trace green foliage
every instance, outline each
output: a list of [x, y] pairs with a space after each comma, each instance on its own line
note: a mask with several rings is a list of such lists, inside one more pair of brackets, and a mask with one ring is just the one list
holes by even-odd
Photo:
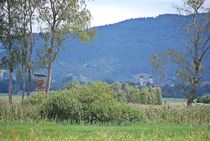
[[[195, 98], [198, 96], [196, 92], [199, 88], [197, 87], [202, 79], [203, 71], [207, 64], [203, 63], [207, 60], [206, 56], [208, 56], [210, 37], [208, 25], [209, 19], [209, 13], [207, 12], [208, 8], [205, 8], [205, 4], [204, 4], [206, 0], [183, 0], [183, 7], [177, 7], [178, 13], [185, 15], [192, 15], [190, 20], [182, 24], [182, 27], [185, 27], [184, 32], [186, 37], [185, 40], [184, 52], [182, 52], [178, 49], [166, 50], [158, 54], [153, 55], [152, 60], [151, 58], [151, 63], [155, 71], [159, 74], [163, 76], [168, 80], [172, 80], [174, 82], [179, 81], [185, 84], [190, 85], [190, 93], [186, 92], [185, 94], [188, 98], [187, 105], [191, 106]], [[174, 72], [175, 76], [176, 74], [176, 79], [172, 78]]]
[[19, 103], [13, 103], [13, 105], [9, 105], [8, 103], [4, 101], [0, 101], [0, 121], [6, 121], [4, 122], [15, 121], [21, 122], [34, 121], [40, 121], [41, 119], [39, 112], [39, 107], [35, 105], [23, 105]]
[[[77, 83], [69, 85], [66, 90], [60, 91], [50, 95], [44, 102], [41, 107], [41, 115], [49, 119], [64, 120], [70, 120], [74, 122], [78, 122], [82, 121], [94, 123], [92, 122], [103, 122], [120, 121], [118, 122], [125, 121], [139, 121], [138, 116], [134, 116], [130, 110], [135, 111], [135, 110], [128, 106], [116, 101], [115, 98], [115, 94], [111, 86], [104, 82], [92, 82], [92, 83], [84, 85], [77, 84]], [[134, 113], [138, 113], [137, 111]]]
[[34, 93], [33, 95], [26, 100], [23, 101], [23, 104], [26, 105], [38, 105], [42, 104], [43, 100], [47, 98], [46, 94], [40, 93]]
[[195, 123], [199, 124], [206, 123], [210, 123], [210, 113], [209, 106], [196, 106], [192, 107], [180, 106], [164, 106], [160, 107], [139, 107], [140, 112], [141, 110], [142, 121], [149, 122], [147, 121], [158, 123], [176, 123], [180, 124], [187, 123]]
[[210, 104], [210, 96], [201, 96], [203, 97], [198, 97], [197, 99], [197, 103], [199, 103]]
[[51, 120], [67, 120], [69, 119], [73, 121], [76, 120], [80, 120], [81, 103], [76, 99], [72, 97], [69, 96], [69, 97], [62, 94], [56, 94], [49, 97], [49, 98], [44, 101], [40, 109], [40, 114], [41, 112], [42, 117], [45, 117]]
[[[0, 101], [0, 122], [3, 121], [9, 122], [10, 121], [20, 121], [18, 122], [36, 121], [36, 122], [52, 120], [59, 121], [67, 121], [75, 123], [83, 123], [81, 122], [90, 123], [129, 123], [133, 122], [174, 123], [195, 123], [202, 124], [210, 122], [210, 113], [208, 105], [204, 106], [184, 107], [186, 106], [173, 106], [149, 105], [129, 104], [122, 102], [117, 101], [114, 91], [110, 85], [104, 82], [95, 82], [83, 85], [79, 84], [72, 84], [66, 89], [61, 91], [57, 91], [51, 92], [49, 96], [39, 93], [35, 94], [22, 103], [24, 104], [13, 103], [13, 105], [9, 105], [4, 101]], [[148, 88], [140, 89], [142, 93], [137, 93], [137, 96], [135, 93], [138, 89], [136, 88], [134, 92], [133, 91], [130, 86], [126, 85], [126, 92], [124, 89], [124, 93], [128, 92], [132, 94], [131, 100], [141, 98], [142, 102], [146, 101], [147, 103], [158, 102], [150, 93], [156, 96], [156, 97], [160, 97], [160, 93], [159, 89]]]
[[53, 95], [52, 97], [46, 99], [41, 107], [34, 105], [22, 105], [18, 104], [10, 105], [6, 104], [6, 102], [0, 101], [0, 122], [28, 122], [34, 121], [38, 122], [51, 120], [62, 121], [66, 121], [79, 123], [83, 122], [96, 123], [103, 123], [107, 122], [112, 123], [140, 122], [145, 123], [168, 123], [185, 124], [189, 123], [198, 124], [210, 124], [210, 113], [208, 105], [204, 106], [195, 106], [191, 107], [181, 106], [142, 106], [136, 105], [130, 106], [119, 103], [112, 104], [111, 106], [107, 105], [112, 102], [104, 100], [106, 101], [97, 100], [90, 105], [84, 112], [83, 105], [75, 99], [68, 99], [64, 96]]
[[116, 93], [116, 97], [118, 101], [122, 101], [126, 100], [128, 103], [132, 103], [147, 104], [160, 105], [162, 104], [162, 100], [161, 91], [159, 88], [155, 88], [149, 87], [140, 88], [134, 85], [131, 85], [127, 83], [123, 84], [124, 85], [117, 83], [113, 83], [112, 86]]

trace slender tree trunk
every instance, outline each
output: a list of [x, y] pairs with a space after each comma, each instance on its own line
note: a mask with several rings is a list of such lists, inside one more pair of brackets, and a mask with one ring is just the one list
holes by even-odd
[[12, 40], [11, 30], [12, 28], [11, 9], [10, 4], [11, 4], [9, 0], [7, 4], [8, 16], [8, 29], [7, 33], [8, 49], [8, 54], [9, 52], [8, 57], [9, 59], [7, 63], [9, 70], [9, 80], [8, 95], [8, 100], [9, 104], [12, 104], [13, 87], [13, 62], [12, 58], [13, 59]]
[[12, 47], [12, 43], [10, 35], [9, 38], [9, 45], [8, 43], [9, 47], [8, 45], [9, 49], [9, 59], [8, 63], [9, 73], [9, 85], [8, 90], [9, 104], [12, 104], [12, 100], [13, 90], [13, 56], [12, 52], [13, 54]]
[[[21, 55], [22, 59], [22, 102], [23, 102], [25, 95], [26, 84], [26, 80], [27, 64], [27, 58], [28, 50], [27, 52], [28, 44], [27, 29], [26, 30], [27, 25], [28, 24], [24, 23], [24, 36], [22, 50], [22, 55], [21, 53], [22, 57]], [[24, 21], [26, 21], [26, 16], [23, 17], [25, 17]]]
[[27, 97], [31, 96], [30, 95], [31, 87], [31, 68], [28, 68], [28, 80], [27, 84], [28, 82], [27, 89]]
[[[187, 106], [192, 106], [193, 100], [193, 98], [188, 98], [187, 102]], [[192, 93], [191, 92], [191, 94], [192, 94]]]
[[31, 96], [30, 95], [31, 87], [31, 72], [32, 60], [33, 46], [33, 42], [32, 27], [32, 13], [30, 13], [30, 32], [29, 47], [29, 55], [28, 70], [28, 82], [27, 93], [27, 97]]
[[22, 102], [23, 102], [25, 95], [25, 77], [23, 76], [22, 80], [23, 78], [22, 83]]
[[10, 67], [9, 72], [9, 83], [8, 94], [9, 100], [8, 98], [9, 104], [12, 104], [12, 100], [13, 90], [13, 71]]
[[30, 34], [31, 38], [30, 36], [31, 40], [30, 38], [29, 49], [29, 55], [28, 70], [28, 80], [27, 93], [27, 97], [30, 96], [31, 88], [31, 77], [32, 79], [31, 73], [32, 59], [32, 33], [30, 33], [31, 35]]
[[23, 66], [22, 71], [22, 103], [23, 101], [25, 96], [25, 92], [26, 80], [26, 70]]
[[47, 89], [46, 90], [47, 94], [49, 94], [51, 86], [52, 74], [52, 62], [53, 58], [52, 57], [53, 51], [52, 51], [54, 47], [54, 30], [52, 30], [51, 41], [51, 47], [48, 51], [48, 56], [49, 54], [48, 59], [48, 64], [47, 68], [48, 72], [47, 77]]
[[196, 95], [196, 84], [193, 84], [192, 86], [192, 90], [189, 96], [188, 95], [187, 106], [192, 106], [194, 100]]
[[48, 63], [48, 69], [47, 67], [48, 72], [47, 77], [47, 84], [46, 93], [49, 94], [51, 86], [52, 74], [52, 68], [51, 63]]

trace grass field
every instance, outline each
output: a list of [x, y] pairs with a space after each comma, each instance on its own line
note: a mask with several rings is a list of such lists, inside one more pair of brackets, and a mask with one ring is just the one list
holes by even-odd
[[168, 124], [144, 124], [122, 125], [78, 125], [50, 123], [43, 123], [39, 124], [31, 123], [24, 124], [10, 123], [4, 124], [6, 123], [0, 123], [0, 140], [4, 141], [6, 140], [10, 141], [15, 140], [38, 140], [55, 140], [84, 141], [127, 141], [160, 140], [172, 140], [180, 141], [184, 140], [195, 141], [208, 141], [210, 138], [210, 125], [190, 125]]
[[186, 105], [187, 103], [187, 99], [185, 98], [163, 98], [163, 102], [164, 104], [175, 105]]
[[[170, 141], [210, 141], [210, 125], [207, 121], [205, 125], [201, 122], [202, 124], [191, 122], [184, 123], [180, 124], [176, 124], [176, 122], [167, 123], [167, 121], [163, 122], [154, 122], [150, 119], [151, 121], [144, 123], [122, 123], [121, 125], [113, 123], [99, 124], [71, 124], [68, 122], [61, 122], [57, 123], [55, 122], [37, 121], [40, 123], [31, 122], [27, 122], [21, 121], [19, 124], [17, 121], [13, 120], [8, 121], [0, 120], [0, 141], [63, 141]], [[178, 105], [186, 105], [186, 99], [180, 99], [168, 98], [163, 100], [163, 105], [166, 104], [175, 107]], [[21, 96], [14, 96], [13, 98], [15, 102], [21, 102]], [[4, 94], [0, 94], [0, 99], [7, 100], [8, 96]], [[195, 117], [197, 111], [194, 112], [196, 113], [192, 113], [193, 117]], [[149, 107], [154, 107], [154, 105], [150, 105]], [[139, 106], [146, 106], [144, 105], [136, 105]], [[155, 114], [154, 110], [152, 114]], [[166, 112], [165, 116], [168, 114]]]
[[[0, 100], [4, 100], [8, 101], [8, 95], [6, 94], [0, 93]], [[13, 95], [13, 101], [21, 101], [21, 96], [19, 95]]]

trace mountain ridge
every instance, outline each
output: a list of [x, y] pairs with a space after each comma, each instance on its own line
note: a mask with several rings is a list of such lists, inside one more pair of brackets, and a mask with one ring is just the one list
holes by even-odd
[[[70, 81], [77, 81], [88, 82], [94, 80], [118, 81], [127, 82], [125, 81], [138, 82], [135, 78], [135, 74], [144, 73], [155, 75], [154, 71], [150, 64], [150, 58], [152, 54], [160, 52], [167, 49], [175, 49], [184, 52], [183, 47], [184, 45], [183, 40], [185, 36], [182, 27], [179, 25], [186, 23], [190, 18], [190, 16], [182, 16], [174, 14], [165, 14], [155, 17], [130, 19], [113, 24], [95, 27], [96, 31], [96, 37], [92, 38], [87, 44], [77, 40], [72, 40], [66, 39], [64, 42], [65, 49], [61, 51], [57, 59], [53, 65], [53, 83], [59, 87], [62, 87]], [[38, 37], [35, 50], [43, 46], [43, 42], [37, 33], [33, 35]], [[210, 77], [209, 73], [204, 76], [208, 81]], [[208, 60], [206, 63], [210, 64]], [[209, 72], [209, 68], [207, 68]]]

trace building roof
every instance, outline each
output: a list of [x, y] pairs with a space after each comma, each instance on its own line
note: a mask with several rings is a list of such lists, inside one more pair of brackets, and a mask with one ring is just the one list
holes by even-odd
[[42, 74], [32, 74], [36, 77], [48, 77], [46, 75]]
[[165, 84], [154, 84], [154, 87], [158, 87], [161, 88], [165, 87]]

